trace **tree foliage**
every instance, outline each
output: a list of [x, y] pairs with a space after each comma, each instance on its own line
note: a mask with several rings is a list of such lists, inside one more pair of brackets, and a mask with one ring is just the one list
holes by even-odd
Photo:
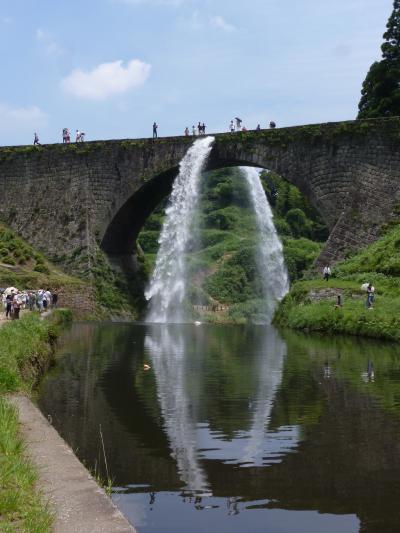
[[382, 53], [382, 60], [378, 62], [374, 62], [370, 68], [362, 87], [358, 118], [373, 118], [389, 116], [400, 116], [400, 0], [394, 0], [393, 11], [387, 23], [387, 31], [383, 34], [384, 42], [381, 47]]

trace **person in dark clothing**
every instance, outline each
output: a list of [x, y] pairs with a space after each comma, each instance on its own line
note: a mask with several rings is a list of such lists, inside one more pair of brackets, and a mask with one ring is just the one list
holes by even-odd
[[58, 297], [57, 293], [53, 292], [52, 297], [52, 304], [53, 308], [57, 308], [58, 298]]
[[156, 122], [154, 122], [153, 125], [153, 139], [158, 138], [158, 126]]
[[276, 128], [276, 123], [273, 121], [271, 121], [270, 124], [270, 128], [272, 129]]
[[367, 289], [367, 295], [366, 308], [369, 309], [373, 309], [374, 293], [374, 287], [369, 282]]
[[12, 293], [6, 296], [6, 318], [10, 317], [11, 319], [12, 303], [13, 297], [13, 293]]

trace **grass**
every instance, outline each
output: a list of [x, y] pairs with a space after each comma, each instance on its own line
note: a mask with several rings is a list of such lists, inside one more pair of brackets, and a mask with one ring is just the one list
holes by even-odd
[[[347, 334], [395, 340], [400, 341], [400, 226], [396, 225], [388, 230], [379, 240], [348, 259], [336, 265], [333, 271], [334, 275], [327, 283], [320, 278], [297, 282], [293, 285], [290, 292], [281, 303], [275, 315], [275, 323], [297, 329]], [[310, 298], [310, 291], [318, 291], [326, 287], [340, 289], [343, 296], [343, 308], [335, 308], [335, 297], [313, 302]], [[375, 287], [375, 300], [372, 310], [365, 308], [366, 293], [361, 290], [361, 284], [371, 282]]]
[[26, 457], [24, 446], [18, 431], [18, 418], [16, 410], [6, 400], [5, 393], [20, 391], [30, 392], [49, 362], [52, 354], [52, 346], [62, 325], [71, 320], [72, 314], [66, 310], [57, 310], [47, 319], [42, 321], [37, 313], [26, 315], [21, 320], [11, 322], [0, 328], [0, 528], [2, 532], [46, 533], [52, 531], [53, 518], [48, 508], [43, 502], [35, 487], [37, 476], [36, 470]]
[[66, 310], [57, 310], [46, 320], [41, 320], [38, 313], [31, 313], [25, 316], [20, 320], [11, 322], [0, 328], [0, 394], [22, 390], [30, 392], [43, 369], [48, 362], [52, 350], [52, 346], [57, 336], [60, 325], [71, 319], [71, 313]]
[[15, 408], [11, 406], [5, 399], [0, 397], [0, 530], [4, 533], [18, 532], [31, 533], [46, 533], [52, 531], [53, 516], [47, 506], [43, 504], [40, 494], [36, 492], [35, 485], [37, 474], [34, 468], [27, 459], [23, 443], [18, 433], [18, 416]]
[[0, 287], [15, 286], [22, 289], [30, 289], [49, 288], [54, 291], [58, 291], [62, 288], [85, 289], [85, 281], [76, 277], [67, 274], [55, 266], [29, 244], [15, 233], [4, 225], [0, 223]]

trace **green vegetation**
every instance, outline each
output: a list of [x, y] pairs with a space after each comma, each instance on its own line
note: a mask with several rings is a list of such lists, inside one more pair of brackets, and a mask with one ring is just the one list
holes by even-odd
[[[379, 240], [350, 258], [338, 264], [333, 271], [334, 276], [327, 283], [320, 278], [297, 282], [281, 303], [275, 315], [276, 323], [303, 330], [324, 331], [398, 340], [400, 340], [400, 252], [400, 225], [388, 230]], [[341, 291], [343, 299], [343, 308], [335, 308], [336, 299], [334, 295], [317, 302], [310, 298], [312, 292], [319, 292], [327, 288]], [[366, 293], [361, 289], [361, 285], [370, 282], [376, 287], [374, 309], [365, 309]]]
[[[238, 168], [217, 170], [203, 175], [201, 188], [200, 213], [194, 225], [199, 231], [191, 243], [187, 259], [191, 281], [189, 289], [189, 305], [223, 305], [228, 307], [227, 313], [217, 315], [211, 312], [202, 315], [202, 319], [223, 322], [242, 322], [257, 320], [262, 296], [262, 285], [256, 266], [256, 241], [258, 232], [255, 217], [250, 204], [246, 182]], [[297, 188], [271, 172], [263, 172], [261, 176], [263, 185], [274, 214], [274, 222], [283, 242], [285, 259], [291, 281], [299, 279], [312, 264], [328, 235], [326, 227], [317, 213]], [[139, 237], [139, 244], [144, 253], [147, 273], [152, 271], [158, 248], [158, 240], [163, 221], [166, 201], [150, 217]]]
[[400, 116], [400, 4], [400, 0], [394, 0], [393, 11], [387, 24], [387, 30], [384, 35], [384, 42], [381, 48], [383, 59], [378, 62], [374, 62], [371, 67], [363, 84], [362, 93], [362, 97], [359, 104], [359, 111], [358, 118], [371, 118], [393, 116]]
[[139, 267], [136, 275], [129, 273], [123, 273], [116, 268], [112, 268], [111, 264], [102, 250], [98, 247], [93, 256], [93, 265], [90, 272], [90, 277], [93, 282], [94, 294], [97, 306], [95, 318], [109, 318], [111, 313], [120, 316], [127, 316], [131, 318], [138, 318], [138, 314], [144, 306], [143, 293], [143, 288], [147, 279], [144, 262], [144, 258], [142, 254], [138, 254], [138, 259]]
[[[77, 248], [68, 260], [64, 257], [60, 257], [57, 262], [67, 267], [73, 266], [80, 271], [80, 277], [67, 274], [59, 267], [52, 263], [25, 241], [4, 225], [0, 223], [0, 287], [14, 286], [20, 289], [32, 289], [47, 288], [58, 293], [72, 293], [93, 294], [96, 306], [93, 317], [98, 318], [108, 317], [113, 313], [120, 316], [124, 315], [137, 318], [137, 313], [144, 305], [142, 288], [145, 282], [144, 257], [139, 254], [139, 264], [138, 275], [129, 277], [124, 275], [116, 269], [112, 268], [105, 255], [99, 247], [95, 248], [89, 261], [85, 247]], [[88, 269], [88, 264], [94, 265]]]
[[52, 347], [61, 327], [71, 320], [72, 314], [66, 310], [55, 310], [47, 320], [41, 320], [38, 314], [34, 313], [25, 316], [20, 320], [11, 322], [0, 328], [0, 523], [0, 529], [6, 533], [16, 531], [38, 533], [51, 532], [52, 518], [51, 514], [35, 489], [36, 471], [26, 458], [24, 447], [18, 432], [18, 419], [16, 411], [5, 399], [4, 394], [19, 391], [30, 391], [51, 360]]
[[61, 325], [70, 320], [72, 316], [70, 311], [60, 309], [53, 312], [48, 319], [42, 321], [37, 313], [30, 313], [19, 320], [8, 323], [0, 328], [0, 394], [22, 390], [31, 391], [38, 377], [47, 366], [52, 349], [52, 345], [56, 338]]
[[4, 399], [0, 397], [0, 530], [5, 533], [10, 533], [20, 531], [26, 533], [51, 533], [53, 517], [46, 505], [42, 503], [41, 498], [34, 488], [37, 477], [37, 473], [25, 456], [23, 443], [18, 434], [18, 417], [15, 409]]
[[36, 289], [49, 287], [56, 291], [81, 288], [84, 290], [84, 281], [72, 276], [66, 274], [52, 264], [39, 252], [8, 228], [0, 223], [0, 287], [15, 286], [22, 289]]

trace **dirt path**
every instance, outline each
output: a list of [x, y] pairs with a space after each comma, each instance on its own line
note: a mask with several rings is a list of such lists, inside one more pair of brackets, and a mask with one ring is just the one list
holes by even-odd
[[48, 500], [56, 515], [54, 529], [54, 533], [135, 533], [136, 531], [98, 485], [83, 465], [78, 460], [71, 449], [50, 424], [35, 405], [25, 396], [18, 394], [11, 397], [11, 401], [18, 409], [22, 435], [27, 447], [28, 454], [39, 470], [39, 488]]

